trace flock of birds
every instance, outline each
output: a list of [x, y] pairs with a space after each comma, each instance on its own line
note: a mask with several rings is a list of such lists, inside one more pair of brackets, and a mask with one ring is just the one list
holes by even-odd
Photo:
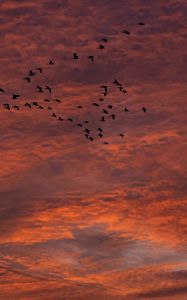
[[[77, 127], [81, 127], [83, 133], [87, 140], [94, 141], [98, 137], [104, 140], [104, 129], [102, 125], [101, 125], [96, 129], [97, 135], [94, 137], [92, 131], [89, 126], [90, 120], [85, 120], [81, 122], [77, 123], [75, 119], [70, 117], [65, 119], [56, 112], [54, 112], [53, 102], [61, 103], [62, 100], [52, 97], [53, 93], [52, 87], [48, 85], [43, 86], [35, 85], [35, 92], [39, 93], [43, 95], [45, 91], [50, 95], [49, 99], [44, 97], [43, 100], [48, 106], [44, 105], [37, 101], [25, 102], [23, 106], [16, 104], [4, 103], [3, 106], [4, 109], [9, 111], [13, 109], [18, 111], [24, 108], [32, 109], [33, 108], [41, 109], [42, 110], [46, 109], [51, 112], [52, 110], [51, 117], [59, 121], [68, 121], [74, 123]], [[108, 120], [108, 118], [114, 121], [117, 116], [114, 110], [113, 105], [105, 101], [109, 93], [109, 85], [100, 85], [102, 95], [97, 102], [93, 102], [92, 105], [100, 109], [101, 116], [98, 121], [102, 124]], [[30, 69], [23, 79], [30, 85], [33, 77], [37, 74], [42, 74], [45, 69], [41, 67], [37, 67], [34, 71]], [[127, 90], [123, 86], [116, 78], [111, 82], [121, 93], [126, 94]], [[100, 43], [97, 48], [103, 50], [108, 42], [108, 38], [102, 38]], [[22, 96], [18, 93], [14, 93], [10, 96], [12, 100], [17, 100]], [[53, 66], [57, 63], [53, 59], [49, 59], [47, 65]], [[72, 58], [74, 60], [79, 60], [79, 55], [74, 52]], [[95, 61], [94, 55], [89, 55], [87, 58], [93, 62]], [[6, 92], [4, 88], [0, 87], [0, 94], [5, 95]], [[126, 30], [122, 30], [123, 34], [129, 35], [130, 31]], [[122, 132], [118, 134], [122, 139], [126, 135]], [[124, 107], [123, 112], [129, 112], [128, 108]], [[83, 105], [78, 105], [77, 108], [79, 109], [83, 109]], [[139, 22], [138, 25], [142, 26], [146, 25], [142, 22]], [[142, 107], [142, 111], [145, 113], [147, 108]], [[103, 144], [109, 144], [109, 141], [104, 141]]]

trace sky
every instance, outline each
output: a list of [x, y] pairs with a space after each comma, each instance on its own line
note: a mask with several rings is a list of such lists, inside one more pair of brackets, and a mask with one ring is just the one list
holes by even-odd
[[[4, 89], [5, 93], [0, 92], [0, 257], [0, 300], [142, 300], [187, 300], [187, 229], [186, 212], [187, 198], [186, 119], [187, 19], [187, 1], [135, 0], [80, 0], [39, 0], [35, 1], [21, 0], [0, 0], [0, 88]], [[109, 117], [103, 125], [104, 138], [94, 137], [94, 142], [87, 139], [75, 123], [90, 120], [89, 129], [93, 131], [102, 124], [98, 119], [98, 108], [91, 105], [103, 95], [101, 85], [108, 85], [108, 93], [102, 105], [113, 104], [117, 118], [113, 122]], [[44, 97], [50, 99], [55, 112], [65, 119], [61, 122], [52, 117], [50, 110], [24, 107], [25, 102], [37, 101], [46, 108]], [[36, 85], [44, 86], [49, 85], [52, 89], [52, 95], [36, 93]], [[122, 94], [112, 82], [116, 77], [128, 93]], [[30, 69], [36, 73], [28, 84], [24, 78]], [[97, 49], [103, 37], [108, 39], [104, 50]], [[16, 100], [11, 99], [13, 92], [21, 96]], [[3, 108], [3, 103], [9, 103], [11, 111]], [[71, 59], [75, 51], [80, 59]], [[43, 68], [42, 74], [35, 70], [38, 66]], [[130, 31], [130, 35], [122, 34], [123, 29]], [[88, 59], [88, 55], [94, 55], [94, 62]], [[20, 105], [20, 110], [13, 109], [13, 105]], [[54, 61], [54, 65], [48, 65], [50, 59]], [[54, 102], [56, 98], [61, 99], [61, 103]], [[123, 112], [124, 107], [128, 107], [129, 112]], [[124, 138], [119, 137], [119, 133], [124, 133]], [[146, 114], [141, 110], [146, 106]], [[72, 117], [73, 123], [66, 119]], [[145, 22], [141, 27], [138, 22]], [[84, 109], [77, 109], [78, 104]]]

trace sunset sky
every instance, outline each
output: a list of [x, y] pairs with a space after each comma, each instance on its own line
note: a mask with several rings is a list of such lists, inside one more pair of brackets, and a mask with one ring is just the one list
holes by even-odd
[[[187, 300], [187, 138], [187, 104], [187, 0], [140, 0], [0, 0], [0, 86], [5, 92], [0, 94], [0, 300], [180, 300]], [[93, 101], [99, 103], [102, 108], [113, 104], [116, 120], [110, 118], [102, 125], [100, 119], [100, 108], [92, 106]], [[36, 101], [45, 107], [52, 106], [54, 112], [65, 119], [61, 122], [53, 117], [49, 109], [25, 108], [24, 103]], [[94, 141], [87, 140], [82, 129], [75, 124], [89, 119], [90, 124], [86, 125], [94, 134]], [[36, 93], [36, 85], [44, 87], [48, 84], [52, 89], [52, 95], [46, 90], [42, 93]], [[128, 92], [122, 94], [112, 82], [116, 78]], [[108, 93], [103, 103], [98, 100], [103, 97], [101, 85], [108, 85]], [[36, 72], [29, 84], [24, 78], [30, 70]], [[104, 131], [104, 138], [97, 137], [96, 130], [101, 125]], [[13, 93], [21, 95], [17, 100], [11, 99]], [[5, 102], [11, 106], [10, 111], [4, 108]], [[105, 44], [105, 49], [98, 49], [98, 44]], [[74, 51], [80, 59], [72, 59]], [[101, 38], [108, 38], [108, 43], [101, 42]], [[94, 62], [88, 59], [89, 54], [94, 56]], [[43, 67], [43, 72], [36, 71], [36, 67]], [[55, 61], [55, 65], [48, 65], [49, 60]], [[124, 29], [130, 31], [129, 35], [122, 33]], [[21, 110], [16, 110], [12, 105], [18, 105]], [[119, 133], [124, 133], [124, 138], [119, 137]], [[50, 103], [45, 102], [44, 98], [50, 99]], [[125, 106], [130, 112], [123, 112]], [[137, 24], [143, 21], [144, 27]], [[56, 97], [61, 103], [55, 102]], [[142, 107], [147, 109], [144, 114]], [[78, 109], [78, 104], [84, 108]]]

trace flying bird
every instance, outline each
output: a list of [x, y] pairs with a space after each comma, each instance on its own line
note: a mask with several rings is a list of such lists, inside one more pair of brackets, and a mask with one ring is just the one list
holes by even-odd
[[28, 72], [29, 76], [34, 76], [35, 74], [36, 73], [31, 70], [29, 70], [29, 74]]
[[73, 53], [73, 59], [78, 59], [79, 58], [77, 54], [75, 53]]
[[103, 137], [103, 134], [101, 133], [100, 132], [98, 136], [101, 138]]
[[54, 65], [54, 63], [51, 59], [48, 64], [50, 65]]
[[146, 112], [146, 108], [144, 107], [141, 109], [145, 112]]
[[104, 38], [101, 39], [101, 40], [106, 43], [107, 43], [108, 39]]
[[43, 70], [43, 69], [39, 67], [35, 69], [38, 70], [41, 74]]
[[94, 56], [93, 55], [89, 55], [88, 58], [89, 59], [93, 62], [94, 60]]
[[139, 22], [138, 25], [145, 25], [145, 23], [141, 22]]
[[72, 122], [74, 120], [72, 118], [68, 118], [68, 121]]
[[36, 102], [32, 102], [32, 105], [34, 106], [38, 106], [40, 105]]
[[11, 110], [10, 109], [10, 108], [9, 104], [4, 104], [5, 109]]
[[47, 107], [47, 109], [52, 110], [54, 108], [50, 107]]
[[93, 137], [89, 137], [89, 138], [92, 142], [94, 140]]
[[108, 105], [108, 108], [111, 109], [112, 109], [113, 106], [112, 105]]
[[20, 97], [21, 96], [17, 94], [13, 94], [12, 97], [12, 99], [16, 99]]
[[63, 102], [59, 99], [55, 99], [53, 100], [59, 103]]
[[123, 30], [122, 33], [129, 35], [131, 33], [129, 31], [125, 30]]
[[29, 81], [28, 82], [29, 84], [31, 82], [31, 79], [28, 77], [26, 77], [22, 79]]
[[15, 109], [19, 110], [20, 109], [19, 106], [16, 105], [12, 107], [16, 108]]
[[38, 108], [40, 109], [44, 109], [44, 107], [40, 105]]
[[42, 93], [43, 91], [42, 87], [38, 86], [36, 86], [37, 90], [37, 92], [38, 92]]
[[104, 116], [102, 116], [100, 121], [104, 122], [105, 120]]
[[99, 127], [98, 129], [101, 133], [103, 131], [102, 128]]
[[110, 144], [108, 142], [104, 142], [104, 144]]
[[31, 105], [29, 103], [25, 103], [24, 106], [27, 107], [31, 108]]
[[102, 111], [106, 114], [108, 114], [108, 111], [106, 109], [102, 109]]
[[57, 118], [61, 121], [65, 120], [61, 117]]
[[97, 103], [92, 103], [93, 106], [98, 106], [96, 107], [101, 106]]
[[111, 116], [114, 121], [116, 116], [115, 115], [115, 114], [112, 114]]
[[100, 44], [98, 48], [99, 49], [104, 49], [105, 47], [105, 46]]
[[0, 89], [0, 93], [1, 91], [4, 95], [5, 91], [5, 90], [1, 88]]
[[83, 125], [79, 123], [77, 125], [78, 127], [82, 127]]
[[58, 116], [54, 113], [51, 115], [56, 118]]
[[82, 109], [83, 107], [79, 105], [78, 107], [77, 105], [77, 108]]
[[104, 99], [103, 98], [99, 98], [100, 101], [104, 101]]
[[130, 111], [125, 107], [124, 110], [126, 112]]
[[44, 98], [45, 103], [46, 102], [50, 102], [50, 100], [46, 98]]
[[124, 135], [122, 132], [121, 134], [118, 135], [121, 136], [123, 139]]
[[51, 89], [49, 86], [46, 86], [46, 88], [49, 92], [50, 94], [52, 90]]

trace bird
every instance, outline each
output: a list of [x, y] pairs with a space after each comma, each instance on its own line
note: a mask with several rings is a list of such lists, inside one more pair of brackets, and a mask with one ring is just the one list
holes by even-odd
[[107, 94], [108, 88], [108, 86], [104, 85], [103, 85], [101, 86], [100, 87], [100, 88], [104, 88], [104, 89]]
[[52, 110], [54, 108], [50, 107], [47, 107], [47, 109]]
[[101, 133], [100, 132], [98, 136], [101, 138], [103, 137], [103, 134]]
[[29, 70], [29, 74], [28, 72], [29, 76], [34, 76], [35, 74], [36, 73], [31, 70]]
[[15, 109], [19, 110], [20, 109], [19, 106], [16, 105], [12, 107], [16, 108]]
[[104, 144], [110, 144], [108, 142], [104, 142]]
[[4, 108], [10, 110], [10, 108], [9, 104], [4, 104]]
[[124, 88], [122, 91], [123, 93], [127, 93], [127, 92]]
[[144, 107], [141, 109], [145, 112], [146, 112], [146, 108]]
[[89, 138], [89, 135], [87, 133], [85, 134], [86, 138]]
[[113, 106], [112, 105], [108, 105], [108, 108], [111, 109], [112, 109]]
[[141, 22], [139, 22], [138, 25], [145, 25], [145, 23]]
[[50, 65], [54, 65], [55, 63], [51, 60], [49, 60], [48, 64]]
[[116, 80], [118, 79], [113, 79], [115, 80], [111, 83], [118, 85], [122, 85]]
[[98, 48], [99, 49], [104, 49], [105, 47], [105, 46], [100, 44]]
[[91, 131], [87, 128], [86, 127], [84, 131], [89, 134], [90, 132]]
[[112, 114], [111, 116], [114, 121], [116, 116], [115, 115], [115, 114]]
[[121, 136], [123, 139], [124, 135], [122, 132], [121, 134], [118, 135]]
[[16, 99], [21, 96], [17, 94], [13, 94], [12, 97], [12, 99]]
[[88, 123], [90, 122], [86, 120], [84, 123]]
[[38, 108], [40, 109], [44, 109], [44, 107], [40, 105]]
[[106, 38], [102, 38], [101, 40], [106, 43], [107, 43], [108, 40]]
[[39, 67], [35, 69], [38, 70], [41, 74], [43, 70], [43, 69]]
[[93, 137], [89, 137], [89, 138], [92, 142], [94, 140]]
[[89, 59], [93, 62], [94, 60], [94, 56], [93, 55], [89, 55], [88, 58]]
[[5, 91], [5, 90], [1, 88], [0, 89], [0, 93], [1, 91], [4, 95]]
[[129, 111], [125, 106], [124, 111], [128, 112]]
[[99, 98], [100, 101], [104, 101], [104, 99], [103, 98]]
[[92, 103], [93, 106], [98, 106], [96, 107], [101, 106], [97, 103]]
[[122, 33], [129, 35], [131, 33], [129, 31], [125, 30], [123, 30]]
[[67, 118], [69, 119], [67, 120], [72, 122], [74, 120], [71, 118]]
[[44, 98], [45, 103], [46, 102], [50, 102], [50, 100], [46, 98]]
[[104, 92], [103, 95], [106, 96], [107, 94], [107, 92]]
[[79, 58], [77, 54], [75, 53], [73, 53], [73, 59], [78, 59]]
[[58, 116], [54, 113], [51, 115], [56, 118]]
[[79, 123], [77, 125], [78, 127], [82, 127], [83, 125]]
[[22, 79], [29, 81], [28, 82], [29, 84], [31, 82], [31, 79], [28, 77], [26, 77]]
[[103, 131], [102, 128], [99, 127], [98, 129], [101, 133]]
[[36, 102], [32, 102], [32, 105], [34, 106], [38, 106], [40, 105]]
[[51, 89], [47, 84], [46, 88], [49, 92], [50, 93], [51, 93]]
[[55, 99], [53, 100], [60, 103], [63, 102], [59, 99]]
[[106, 114], [108, 114], [108, 111], [106, 109], [102, 109], [102, 111]]
[[37, 92], [38, 92], [42, 93], [43, 91], [42, 87], [38, 86], [36, 86], [37, 90]]
[[31, 105], [29, 103], [25, 103], [24, 106], [27, 107], [31, 108]]
[[104, 116], [102, 116], [100, 121], [104, 122], [105, 120]]
[[61, 117], [57, 118], [61, 121], [65, 120]]
[[80, 105], [78, 106], [76, 107], [80, 109], [84, 108]]
[[123, 87], [121, 86], [118, 87], [120, 91], [123, 91]]

